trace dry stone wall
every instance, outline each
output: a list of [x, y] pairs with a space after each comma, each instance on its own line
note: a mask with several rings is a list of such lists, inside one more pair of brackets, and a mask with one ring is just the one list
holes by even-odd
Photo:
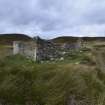
[[14, 56], [16, 54], [20, 54], [33, 59], [33, 60], [38, 61], [53, 60], [60, 59], [58, 60], [63, 60], [65, 55], [73, 51], [75, 51], [79, 49], [81, 47], [77, 45], [79, 44], [77, 43], [68, 44], [66, 43], [62, 44], [58, 44], [51, 41], [43, 41], [37, 42], [39, 41], [35, 42], [37, 41], [27, 42], [14, 41], [13, 44], [13, 52]]

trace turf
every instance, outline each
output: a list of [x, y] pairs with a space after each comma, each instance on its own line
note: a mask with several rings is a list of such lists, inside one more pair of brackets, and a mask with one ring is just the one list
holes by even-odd
[[46, 63], [41, 64], [33, 61], [29, 59], [23, 57], [19, 55], [15, 55], [17, 56], [12, 56], [4, 58], [5, 59], [0, 60], [0, 103], [7, 105], [58, 105], [72, 105], [73, 103], [77, 105], [104, 105], [105, 101], [105, 78], [100, 78], [105, 76], [105, 74], [101, 73], [99, 69], [98, 68], [94, 66], [90, 66], [82, 64], [78, 64], [67, 62]]

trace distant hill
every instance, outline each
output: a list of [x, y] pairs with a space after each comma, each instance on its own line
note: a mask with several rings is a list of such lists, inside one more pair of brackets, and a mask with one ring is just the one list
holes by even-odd
[[27, 35], [23, 34], [0, 34], [0, 44], [12, 44], [13, 41], [29, 41], [33, 39]]
[[65, 36], [61, 36], [63, 37], [59, 37], [52, 39], [53, 42], [58, 43], [69, 43], [76, 42], [78, 39], [78, 37], [73, 37]]
[[85, 41], [105, 41], [105, 37], [83, 37], [81, 38]]
[[79, 37], [67, 36], [63, 36], [59, 37], [49, 40], [43, 39], [39, 37], [36, 37], [32, 38], [27, 35], [23, 34], [19, 34], [14, 33], [10, 34], [0, 34], [0, 44], [8, 44], [9, 45], [13, 43], [13, 41], [30, 41], [35, 40], [39, 43], [43, 43], [42, 44], [47, 41], [50, 41], [56, 43], [71, 43], [75, 42], [80, 38], [84, 41], [90, 41], [88, 42], [93, 41], [105, 41], [105, 37]]
[[65, 36], [61, 36], [63, 37], [59, 37], [52, 39], [53, 42], [58, 43], [71, 43], [75, 42], [80, 38], [84, 41], [90, 41], [88, 42], [93, 41], [105, 41], [105, 37], [79, 37]]

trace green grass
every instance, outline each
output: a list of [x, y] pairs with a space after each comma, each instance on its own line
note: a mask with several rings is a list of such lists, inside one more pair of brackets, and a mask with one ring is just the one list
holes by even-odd
[[46, 63], [40, 64], [36, 62], [34, 62], [19, 55], [15, 56], [7, 57], [5, 59], [1, 60], [0, 61], [0, 102], [5, 104], [6, 105], [27, 105], [25, 104], [32, 105], [71, 105], [70, 103], [74, 102], [78, 105], [104, 105], [105, 101], [105, 78], [99, 78], [102, 76], [104, 77], [105, 75], [101, 73], [94, 67], [86, 65], [80, 64], [77, 65], [69, 62], [61, 63], [62, 62], [50, 63]]
[[14, 47], [7, 45], [0, 45], [0, 59], [2, 59], [7, 56], [12, 55], [13, 51], [12, 53], [12, 48]]
[[12, 48], [12, 46], [8, 45], [2, 45], [1, 43], [0, 48]]

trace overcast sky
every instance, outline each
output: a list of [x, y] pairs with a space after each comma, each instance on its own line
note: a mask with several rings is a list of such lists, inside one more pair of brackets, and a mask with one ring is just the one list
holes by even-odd
[[77, 36], [75, 35], [82, 36], [105, 36], [105, 0], [0, 0], [0, 33], [22, 33], [27, 34], [31, 36], [39, 35], [44, 38], [52, 38], [58, 36], [70, 35]]

